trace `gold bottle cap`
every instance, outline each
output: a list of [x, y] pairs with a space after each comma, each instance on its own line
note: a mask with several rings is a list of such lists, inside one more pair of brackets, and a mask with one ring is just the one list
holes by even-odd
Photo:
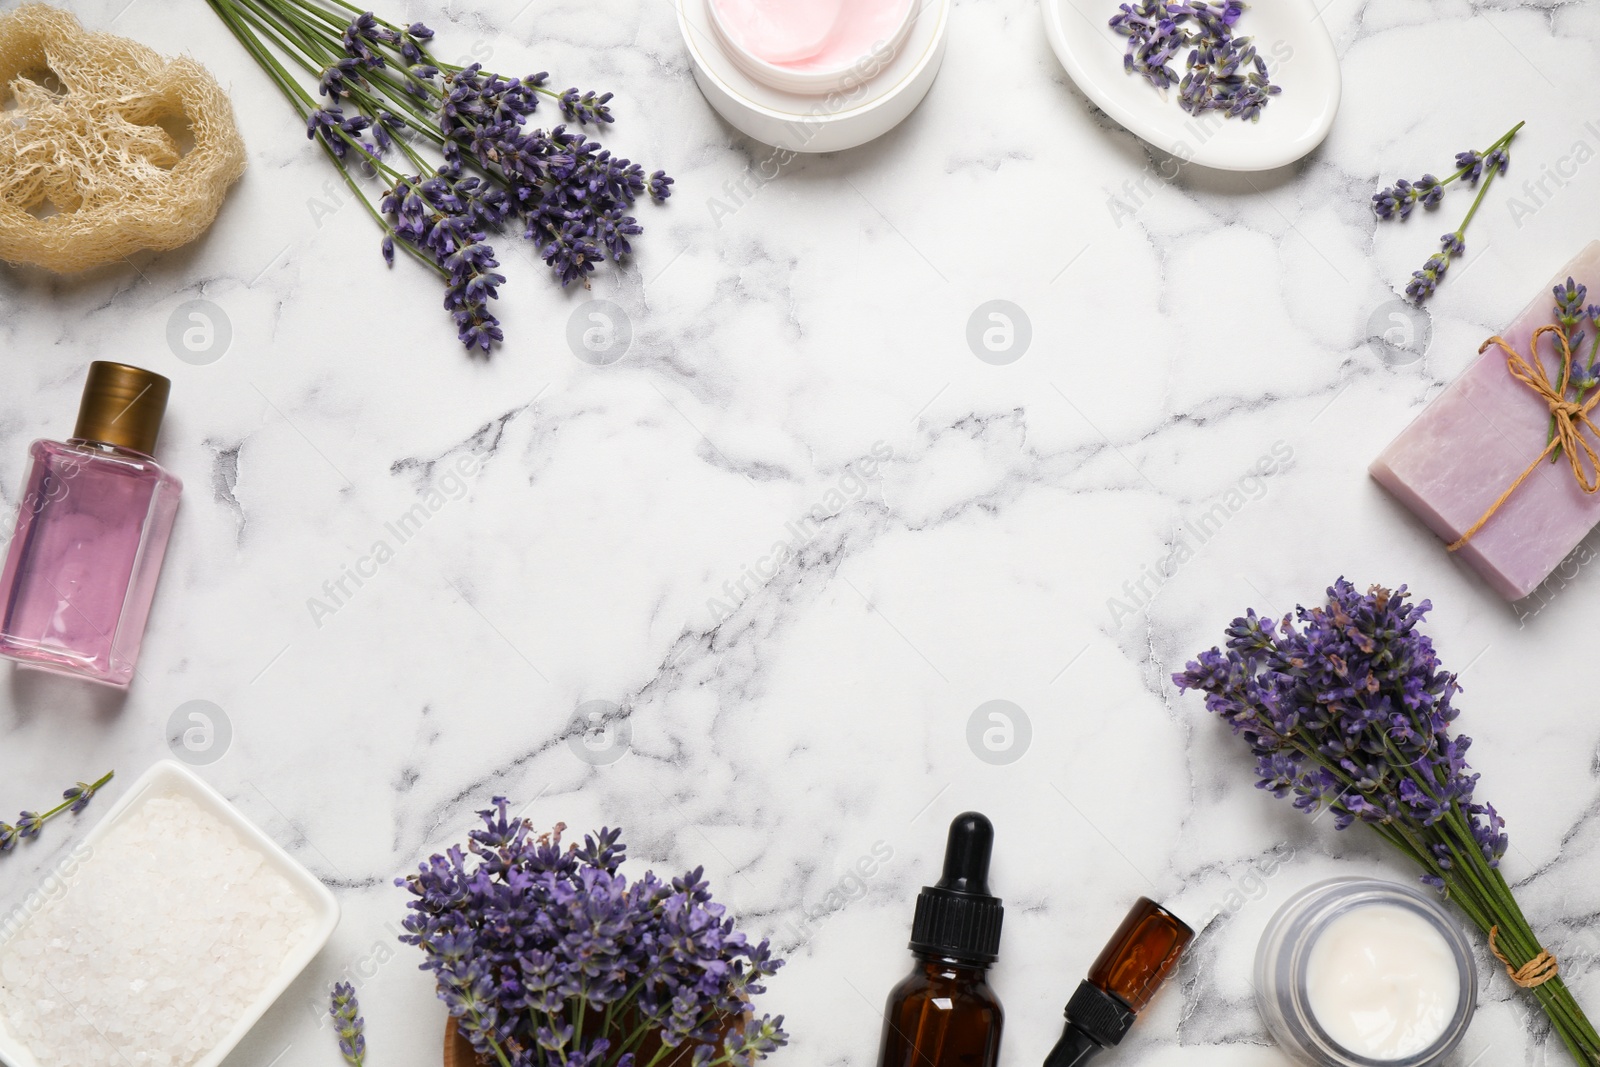
[[115, 362], [96, 361], [91, 363], [85, 384], [74, 434], [74, 439], [126, 448], [148, 455], [153, 454], [170, 392], [170, 381], [165, 377], [143, 369]]

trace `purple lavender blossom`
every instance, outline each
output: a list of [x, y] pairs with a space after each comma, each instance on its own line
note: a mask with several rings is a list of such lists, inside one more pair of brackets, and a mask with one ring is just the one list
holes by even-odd
[[563, 114], [569, 121], [581, 124], [601, 124], [614, 122], [608, 104], [613, 94], [608, 92], [597, 97], [593, 91], [581, 94], [577, 88], [569, 88], [560, 98], [559, 105]]
[[[559, 93], [546, 88], [547, 73], [509, 79], [475, 64], [459, 67], [439, 61], [429, 50], [434, 33], [426, 24], [395, 25], [364, 11], [343, 22], [307, 0], [280, 0], [245, 18], [228, 8], [216, 8], [305, 116], [307, 137], [320, 143], [347, 177], [380, 176], [383, 192], [370, 196], [351, 178], [384, 227], [379, 251], [391, 266], [397, 247], [434, 268], [445, 284], [444, 306], [456, 323], [460, 341], [470, 350], [488, 352], [503, 335], [490, 307], [504, 281], [492, 240], [511, 228], [532, 242], [561, 284], [585, 283], [598, 265], [632, 255], [632, 239], [643, 231], [632, 206], [645, 193], [656, 202], [667, 200], [673, 180], [659, 170], [647, 176], [643, 168], [564, 126], [542, 129], [529, 122], [545, 96], [573, 126], [610, 124], [612, 94], [571, 88]], [[288, 71], [299, 63], [275, 64], [262, 58], [285, 49], [284, 41], [297, 41], [327, 65], [310, 73], [326, 103], [318, 107]]]
[[96, 783], [79, 782], [63, 791], [63, 799], [70, 803], [69, 811], [73, 814], [80, 814], [109, 779], [102, 779]]
[[752, 946], [713, 900], [701, 869], [664, 883], [651, 872], [632, 882], [619, 871], [626, 854], [617, 829], [586, 836], [583, 845], [562, 847], [560, 826], [551, 835], [534, 835], [526, 820], [508, 818], [506, 800], [496, 797], [494, 808], [480, 812], [484, 828], [471, 832], [468, 846], [434, 856], [400, 884], [413, 895], [401, 940], [424, 950], [422, 969], [434, 972], [438, 994], [477, 1053], [508, 1067], [550, 1067], [631, 1062], [648, 1035], [655, 1034], [664, 1048], [695, 1045], [695, 1063], [717, 1062], [749, 1067], [786, 1042], [781, 1015], [737, 1024], [783, 962], [772, 956], [767, 941]]
[[1457, 153], [1455, 161], [1460, 175], [1471, 185], [1475, 185], [1483, 173], [1484, 165], [1484, 159], [1483, 155], [1474, 150], [1470, 149], [1465, 151]]
[[1556, 301], [1554, 314], [1559, 322], [1570, 329], [1583, 316], [1587, 294], [1586, 286], [1575, 282], [1573, 278], [1569, 276], [1564, 285], [1556, 285], [1552, 291]]
[[1577, 395], [1580, 399], [1597, 385], [1600, 385], [1600, 365], [1585, 362], [1577, 357], [1577, 350], [1583, 342], [1585, 335], [1581, 330], [1571, 342], [1574, 357], [1571, 362], [1569, 387], [1577, 391]]
[[1398, 215], [1402, 220], [1408, 218], [1415, 206], [1420, 203], [1425, 209], [1433, 210], [1442, 203], [1446, 184], [1431, 174], [1425, 174], [1414, 182], [1403, 179], [1397, 180], [1394, 186], [1380, 190], [1372, 196], [1375, 215], [1386, 220]]
[[0, 855], [13, 850], [20, 841], [37, 837], [46, 822], [68, 810], [75, 815], [80, 814], [97, 793], [114, 777], [114, 772], [109, 772], [92, 783], [81, 781], [63, 791], [61, 802], [43, 812], [22, 810], [15, 825], [0, 821]]
[[[463, 345], [487, 352], [502, 336], [497, 319], [486, 309], [503, 281], [488, 236], [514, 217], [563, 286], [582, 281], [601, 263], [631, 255], [631, 238], [644, 230], [629, 210], [643, 192], [658, 202], [669, 197], [672, 180], [659, 170], [647, 179], [642, 167], [559, 125], [548, 131], [526, 126], [527, 117], [535, 112], [546, 74], [506, 80], [473, 64], [444, 76], [436, 122], [445, 164], [427, 181], [416, 175], [396, 180], [380, 206], [392, 224], [381, 251], [392, 262], [395, 240], [407, 243], [432, 261], [447, 281], [445, 306], [454, 316]], [[608, 102], [612, 97], [570, 89], [558, 97], [561, 111], [576, 122], [612, 122]], [[412, 26], [400, 46], [425, 59], [417, 26]], [[411, 73], [419, 82], [430, 83], [430, 73], [415, 64]]]
[[[1473, 801], [1478, 778], [1465, 761], [1471, 738], [1452, 735], [1456, 676], [1442, 669], [1430, 639], [1418, 628], [1432, 605], [1411, 602], [1404, 586], [1393, 592], [1376, 587], [1363, 596], [1343, 577], [1328, 589], [1324, 606], [1303, 608], [1273, 625], [1249, 612], [1228, 627], [1226, 648], [1205, 651], [1172, 679], [1179, 688], [1205, 692], [1207, 710], [1221, 717], [1249, 745], [1257, 760], [1257, 786], [1281, 797], [1295, 796], [1295, 806], [1310, 814], [1331, 810], [1338, 830], [1363, 821], [1388, 836], [1456, 849], [1473, 844], [1493, 869], [1508, 847], [1503, 821], [1493, 808]], [[1434, 858], [1422, 856], [1426, 882], [1442, 887], [1445, 871]]]
[[1445, 274], [1451, 261], [1451, 254], [1443, 251], [1431, 255], [1425, 262], [1421, 270], [1415, 271], [1405, 290], [1406, 295], [1413, 303], [1418, 304], [1432, 295]]
[[1375, 212], [1380, 219], [1387, 220], [1397, 215], [1402, 219], [1408, 218], [1419, 198], [1419, 193], [1412, 183], [1405, 179], [1398, 179], [1394, 186], [1380, 190], [1372, 196]]
[[1482, 177], [1483, 183], [1459, 228], [1441, 238], [1441, 251], [1430, 256], [1421, 269], [1414, 272], [1405, 290], [1407, 297], [1419, 305], [1436, 291], [1452, 260], [1465, 252], [1464, 232], [1476, 213], [1493, 178], [1507, 169], [1509, 157], [1507, 148], [1524, 123], [1519, 123], [1483, 153], [1470, 149], [1456, 154], [1456, 171], [1442, 179], [1426, 172], [1414, 182], [1399, 178], [1392, 187], [1382, 188], [1371, 197], [1374, 214], [1381, 220], [1407, 219], [1418, 202], [1431, 211], [1442, 203], [1446, 186], [1460, 179], [1475, 186]]
[[359, 78], [360, 65], [357, 59], [346, 56], [331, 63], [323, 69], [319, 82], [319, 92], [336, 102], [347, 95], [351, 83], [356, 82]]
[[338, 982], [331, 991], [329, 1015], [338, 1026], [338, 1041], [341, 1054], [352, 1067], [363, 1067], [365, 1053], [364, 1020], [360, 1015], [360, 1007], [353, 987], [348, 982]]

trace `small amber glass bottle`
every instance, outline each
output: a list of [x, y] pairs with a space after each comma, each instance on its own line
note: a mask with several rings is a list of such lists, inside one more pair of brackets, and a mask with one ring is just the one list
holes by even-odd
[[987, 969], [997, 958], [1003, 915], [1002, 901], [988, 893], [987, 878], [994, 833], [990, 820], [975, 811], [959, 815], [950, 826], [942, 875], [937, 885], [924, 888], [918, 898], [909, 947], [917, 959], [912, 972], [893, 989], [888, 998], [879, 1067], [995, 1067], [998, 1061], [1003, 1019], [1002, 1007], [986, 980]]
[[1104, 1049], [1118, 1044], [1177, 964], [1195, 933], [1172, 913], [1148, 898], [1140, 898], [1094, 963], [1086, 980], [1082, 982], [1064, 1010], [1067, 1020], [1063, 1036], [1045, 1060], [1045, 1067], [1077, 1067]]

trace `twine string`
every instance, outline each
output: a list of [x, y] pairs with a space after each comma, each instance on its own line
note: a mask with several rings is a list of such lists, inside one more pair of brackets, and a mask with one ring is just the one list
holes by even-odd
[[[1524, 384], [1545, 402], [1552, 417], [1554, 432], [1543, 450], [1465, 533], [1447, 547], [1452, 553], [1466, 545], [1487, 523], [1546, 458], [1560, 447], [1567, 457], [1575, 479], [1585, 493], [1593, 494], [1600, 490], [1600, 456], [1589, 439], [1600, 440], [1600, 429], [1589, 419], [1589, 414], [1600, 402], [1600, 391], [1581, 404], [1566, 397], [1572, 369], [1572, 352], [1564, 331], [1558, 325], [1550, 324], [1536, 329], [1530, 342], [1530, 359], [1525, 359], [1500, 336], [1493, 336], [1480, 347], [1480, 354], [1494, 344], [1507, 353], [1507, 368], [1512, 377]], [[1552, 383], [1538, 351], [1540, 339], [1545, 333], [1554, 333], [1560, 345], [1561, 367], [1559, 383]]]
[[1489, 946], [1492, 953], [1506, 969], [1508, 976], [1518, 986], [1527, 989], [1535, 988], [1557, 977], [1559, 973], [1559, 963], [1552, 954], [1542, 948], [1536, 956], [1519, 968], [1514, 968], [1508, 959], [1499, 949], [1496, 943], [1499, 929], [1497, 924], [1491, 928], [1489, 935]]

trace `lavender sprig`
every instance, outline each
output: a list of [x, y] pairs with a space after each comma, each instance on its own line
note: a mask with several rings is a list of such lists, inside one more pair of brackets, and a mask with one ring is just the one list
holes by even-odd
[[79, 782], [63, 791], [63, 802], [42, 813], [25, 810], [21, 812], [15, 825], [0, 821], [0, 853], [10, 852], [20, 841], [36, 837], [48, 820], [64, 811], [77, 815], [83, 811], [99, 790], [113, 779], [115, 771], [110, 771], [93, 783]]
[[[1552, 291], [1555, 302], [1552, 312], [1554, 324], [1558, 326], [1565, 340], [1570, 366], [1567, 385], [1573, 401], [1581, 404], [1600, 381], [1600, 305], [1587, 303], [1587, 287], [1570, 277], [1564, 283], [1556, 285]], [[1554, 440], [1556, 429], [1555, 417], [1553, 413], [1549, 421], [1546, 444]], [[1593, 337], [1587, 360], [1582, 357], [1583, 344], [1591, 333]], [[1562, 454], [1563, 448], [1558, 442], [1552, 452], [1550, 462], [1555, 463]], [[1562, 357], [1559, 351], [1555, 354], [1559, 362]], [[1561, 381], [1559, 374], [1553, 381]]]
[[1509, 164], [1508, 146], [1525, 123], [1520, 122], [1482, 153], [1470, 149], [1457, 154], [1455, 171], [1442, 180], [1428, 173], [1414, 181], [1399, 178], [1394, 185], [1380, 190], [1372, 196], [1373, 212], [1380, 220], [1407, 219], [1419, 203], [1425, 210], [1434, 210], [1442, 203], [1446, 186], [1463, 178], [1469, 186], [1478, 186], [1478, 193], [1459, 226], [1441, 237], [1441, 248], [1427, 259], [1421, 269], [1414, 272], [1405, 290], [1407, 298], [1418, 306], [1435, 292], [1453, 260], [1465, 253], [1464, 233], [1482, 202], [1495, 176], [1505, 173]]
[[[429, 49], [435, 33], [424, 24], [396, 25], [337, 0], [206, 0], [305, 119], [307, 135], [326, 151], [349, 187], [383, 231], [379, 252], [391, 266], [397, 247], [434, 270], [445, 284], [444, 304], [466, 349], [488, 353], [504, 336], [490, 307], [504, 281], [491, 237], [512, 226], [532, 242], [561, 285], [583, 284], [600, 263], [626, 259], [642, 227], [631, 212], [641, 195], [659, 203], [671, 195], [672, 180], [659, 170], [647, 176], [644, 169], [562, 124], [545, 131], [530, 122], [542, 99], [553, 102], [567, 122], [581, 127], [612, 124], [611, 93], [551, 90], [543, 72], [516, 79], [441, 61]], [[383, 186], [376, 194], [357, 178], [373, 178]]]
[[526, 820], [509, 818], [505, 799], [497, 797], [466, 845], [433, 857], [400, 884], [413, 895], [401, 940], [423, 949], [422, 969], [433, 972], [439, 996], [478, 1055], [503, 1067], [630, 1067], [652, 1037], [665, 1050], [691, 1044], [695, 1067], [749, 1067], [786, 1043], [782, 1016], [745, 1019], [766, 980], [782, 966], [765, 941], [752, 946], [715, 901], [699, 868], [666, 883], [650, 873], [632, 881], [619, 870], [626, 855], [619, 830], [607, 829], [563, 848], [559, 825], [551, 835], [535, 835]]
[[[1272, 622], [1249, 611], [1226, 629], [1226, 646], [1205, 651], [1172, 678], [1178, 688], [1204, 692], [1206, 709], [1226, 721], [1255, 755], [1257, 787], [1292, 801], [1305, 814], [1332, 811], [1336, 830], [1362, 822], [1420, 867], [1423, 880], [1454, 902], [1518, 968], [1544, 952], [1498, 867], [1508, 845], [1504, 821], [1494, 807], [1475, 798], [1479, 777], [1465, 761], [1471, 738], [1453, 734], [1457, 677], [1443, 669], [1430, 639], [1419, 629], [1431, 604], [1411, 601], [1404, 585], [1393, 592], [1375, 586], [1363, 595], [1342, 577], [1329, 588], [1324, 603]], [[1567, 1047], [1580, 1064], [1600, 1064], [1600, 1038], [1558, 976], [1532, 990]]]
[[[1124, 60], [1125, 71], [1143, 77], [1160, 92], [1178, 84], [1180, 107], [1193, 115], [1217, 109], [1227, 116], [1258, 121], [1261, 110], [1282, 88], [1271, 84], [1266, 64], [1249, 37], [1233, 37], [1233, 28], [1246, 6], [1241, 0], [1210, 3], [1205, 0], [1135, 0], [1120, 5], [1119, 13], [1109, 19], [1110, 28], [1129, 38]], [[1176, 56], [1186, 52], [1185, 72], [1180, 80], [1170, 64]]]
[[364, 1034], [364, 1019], [359, 1015], [360, 1007], [353, 986], [346, 982], [339, 982], [334, 987], [330, 996], [330, 1016], [338, 1025], [339, 1048], [344, 1059], [354, 1067], [363, 1067], [366, 1048]]

